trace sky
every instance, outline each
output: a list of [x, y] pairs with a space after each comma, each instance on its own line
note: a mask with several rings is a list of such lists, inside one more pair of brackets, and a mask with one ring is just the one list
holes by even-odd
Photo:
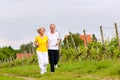
[[32, 41], [33, 43], [35, 36], [39, 35], [38, 34], [36, 30], [40, 27], [43, 26], [46, 28], [46, 32], [50, 31], [49, 30], [49, 25], [52, 23], [56, 24], [57, 31], [60, 33], [62, 38], [64, 38], [64, 35], [67, 35], [70, 30], [73, 33], [78, 33], [83, 34], [83, 29], [85, 29], [87, 34], [92, 34], [94, 33], [100, 40], [100, 31], [99, 29], [100, 25], [104, 27], [103, 28], [105, 38], [109, 37], [110, 36], [115, 36], [114, 23], [116, 22], [118, 25], [118, 29], [120, 29], [119, 26], [120, 28], [120, 0], [0, 0], [0, 47], [7, 46], [11, 46], [14, 48], [18, 49], [21, 44], [25, 44], [30, 42]]

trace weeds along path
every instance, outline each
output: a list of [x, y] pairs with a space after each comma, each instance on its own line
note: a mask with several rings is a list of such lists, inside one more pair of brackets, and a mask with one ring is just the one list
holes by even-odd
[[11, 76], [12, 77], [21, 78], [25, 80], [35, 80], [35, 78], [26, 77], [13, 75], [14, 74], [2, 74], [5, 76]]

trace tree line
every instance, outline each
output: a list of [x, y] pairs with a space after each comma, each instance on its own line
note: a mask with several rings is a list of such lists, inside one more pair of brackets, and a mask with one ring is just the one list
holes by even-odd
[[19, 53], [34, 53], [35, 49], [34, 44], [33, 46], [33, 42], [28, 42], [30, 43], [20, 45], [20, 48], [16, 50], [17, 49], [14, 49], [10, 46], [1, 47], [0, 50], [0, 60], [4, 60], [10, 57], [12, 57], [16, 58], [16, 54]]

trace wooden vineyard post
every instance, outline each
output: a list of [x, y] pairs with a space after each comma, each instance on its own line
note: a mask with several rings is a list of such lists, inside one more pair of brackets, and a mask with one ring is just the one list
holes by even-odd
[[104, 44], [104, 38], [102, 26], [100, 26], [100, 30], [102, 42], [103, 46]]
[[78, 54], [78, 51], [74, 41], [73, 37], [71, 32], [69, 32], [73, 45], [75, 49], [76, 55]]
[[86, 32], [84, 29], [83, 31], [85, 39], [86, 46], [88, 46], [88, 42]]
[[[86, 43], [85, 47], [87, 48], [88, 46], [88, 42], [86, 32], [87, 31], [83, 30], [85, 41], [85, 45]], [[87, 54], [85, 58], [86, 60], [89, 56], [91, 59], [91, 56], [90, 49], [87, 49]]]
[[120, 50], [120, 45], [119, 36], [117, 23], [113, 24], [115, 25], [116, 34], [116, 38], [117, 38], [119, 50]]
[[104, 38], [103, 30], [102, 26], [100, 26], [100, 30], [101, 36], [103, 46], [104, 50], [103, 48], [104, 54], [104, 58], [107, 58], [105, 45]]
[[71, 53], [70, 50], [68, 39], [67, 36], [68, 38], [67, 34], [65, 37], [67, 48], [69, 53]]

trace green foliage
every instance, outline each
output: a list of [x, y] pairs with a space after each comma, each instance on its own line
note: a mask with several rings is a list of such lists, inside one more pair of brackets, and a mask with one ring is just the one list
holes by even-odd
[[74, 49], [72, 48], [71, 47], [68, 51], [66, 48], [62, 48], [61, 51], [62, 55], [61, 59], [62, 58], [61, 60], [63, 61], [70, 60], [72, 59], [75, 53]]
[[90, 53], [91, 53], [93, 58], [96, 59], [97, 59], [98, 54], [97, 53], [97, 49], [93, 47], [90, 49]]
[[33, 46], [33, 42], [29, 42], [31, 43], [23, 44], [20, 46], [20, 52], [22, 53], [26, 52], [27, 53], [35, 53], [34, 50], [35, 52], [35, 47]]
[[[79, 45], [84, 45], [84, 43], [82, 39], [80, 38], [80, 34], [76, 33], [77, 34], [72, 34], [72, 36], [74, 40], [76, 47], [81, 46]], [[74, 47], [73, 44], [72, 40], [70, 35], [69, 35], [65, 38], [64, 38], [63, 42], [65, 46], [66, 44], [67, 46], [66, 39], [67, 38], [69, 45], [69, 46]]]
[[118, 42], [116, 38], [112, 38], [108, 45], [109, 46], [111, 46], [113, 48], [117, 48], [118, 46]]
[[0, 54], [0, 60], [6, 59], [7, 57], [8, 56], [4, 55], [1, 51]]
[[12, 74], [18, 76], [32, 77], [33, 78], [36, 80], [75, 80], [73, 79], [80, 80], [104, 80], [106, 78], [109, 80], [119, 80], [120, 78], [120, 64], [119, 60], [104, 60], [100, 61], [92, 60], [88, 60], [84, 61], [73, 61], [63, 62], [59, 62], [58, 68], [57, 68], [55, 73], [53, 75], [50, 71], [50, 67], [48, 64], [47, 73], [44, 75], [40, 75], [39, 67], [38, 64], [36, 65], [33, 64], [31, 65], [18, 66], [7, 68], [0, 69], [0, 74], [5, 73]]
[[80, 52], [83, 57], [87, 54], [87, 48], [84, 46], [80, 46], [79, 48]]
[[[79, 56], [79, 59], [93, 59], [97, 60], [108, 59], [115, 59], [120, 58], [120, 51], [118, 47], [118, 42], [116, 38], [113, 38], [109, 41], [111, 42], [105, 41], [105, 44], [103, 44], [100, 42], [98, 42], [95, 36], [96, 35], [93, 35], [92, 40], [92, 42], [89, 42], [88, 46], [86, 47], [82, 45], [83, 44], [79, 42], [80, 44], [76, 43], [78, 44], [77, 49], [78, 47], [78, 53], [80, 54], [75, 54], [75, 49], [72, 44], [72, 42], [70, 36], [67, 37], [69, 42], [69, 48], [70, 46], [69, 50], [65, 41], [65, 38], [64, 40], [64, 44], [63, 46], [65, 47], [62, 47], [62, 54], [65, 54], [62, 56], [66, 56], [63, 58], [68, 58], [72, 57], [72, 58], [77, 56], [77, 59]], [[76, 39], [75, 37], [74, 39]]]
[[31, 58], [27, 58], [19, 59], [15, 59], [14, 61], [4, 62], [0, 64], [0, 68], [3, 68], [8, 67], [8, 68], [16, 66], [22, 66], [26, 65], [35, 64], [37, 63], [37, 56], [34, 54]]
[[6, 47], [0, 48], [0, 60], [6, 59], [10, 57], [11, 56], [13, 56], [15, 59], [17, 51], [18, 50], [14, 50], [12, 47], [8, 46], [10, 47]]

